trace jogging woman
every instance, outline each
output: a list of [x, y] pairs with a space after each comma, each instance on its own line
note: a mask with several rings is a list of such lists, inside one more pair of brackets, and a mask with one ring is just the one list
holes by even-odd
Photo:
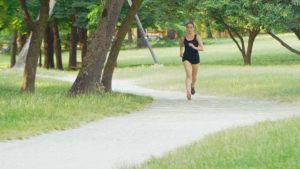
[[195, 27], [193, 22], [189, 22], [186, 24], [186, 28], [187, 32], [185, 36], [181, 38], [180, 43], [180, 57], [182, 57], [182, 60], [184, 67], [186, 75], [186, 79], [185, 81], [186, 87], [186, 91], [187, 99], [190, 100], [192, 99], [192, 95], [196, 94], [195, 93], [195, 84], [197, 79], [197, 75], [200, 61], [199, 51], [203, 51], [204, 50], [203, 45], [202, 38], [198, 35], [195, 33]]

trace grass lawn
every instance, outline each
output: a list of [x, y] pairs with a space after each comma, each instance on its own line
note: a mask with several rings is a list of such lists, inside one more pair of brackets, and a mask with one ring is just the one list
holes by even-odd
[[[204, 51], [201, 55], [202, 62], [198, 77], [197, 89], [200, 94], [234, 96], [239, 96], [293, 103], [300, 104], [300, 57], [288, 51], [270, 37], [262, 35], [258, 37], [254, 47], [253, 56], [253, 66], [243, 66], [242, 58], [235, 45], [230, 41], [217, 43], [213, 45], [206, 46]], [[126, 51], [122, 51], [119, 61], [119, 66], [125, 66], [126, 67], [117, 69], [115, 77], [121, 79], [132, 79], [137, 80], [138, 84], [149, 88], [153, 88], [163, 90], [176, 90], [185, 91], [184, 83], [185, 73], [182, 64], [178, 55], [178, 48], [156, 49], [159, 56], [161, 56], [160, 61], [166, 63], [165, 65], [148, 66], [147, 62], [151, 63], [151, 56], [148, 56], [148, 51], [144, 50], [137, 50], [135, 55], [130, 50]], [[282, 38], [296, 47], [300, 48], [300, 44], [294, 35], [286, 34], [288, 35], [281, 35]], [[145, 66], [133, 67], [133, 62], [137, 62], [145, 63]]]
[[107, 93], [95, 94], [87, 96], [82, 96], [73, 98], [66, 96], [71, 84], [69, 83], [46, 79], [38, 78], [36, 83], [37, 89], [35, 94], [21, 94], [20, 91], [22, 73], [14, 70], [2, 70], [0, 73], [0, 140], [22, 139], [32, 136], [56, 130], [62, 130], [70, 128], [78, 127], [82, 124], [87, 122], [101, 119], [105, 117], [121, 115], [127, 114], [131, 112], [140, 110], [151, 103], [152, 99], [148, 97], [138, 96], [129, 94], [115, 93]]
[[266, 122], [258, 124], [254, 126], [245, 127], [227, 130], [211, 135], [200, 141], [187, 146], [179, 148], [173, 151], [168, 153], [162, 157], [157, 158], [153, 157], [146, 162], [140, 165], [129, 167], [132, 169], [300, 169], [300, 117], [274, 122]]
[[[3, 70], [0, 74], [0, 139], [10, 139], [21, 138], [54, 130], [79, 126], [82, 123], [107, 116], [123, 114], [131, 111], [140, 109], [151, 102], [150, 98], [117, 93], [86, 96], [79, 98], [71, 98], [64, 96], [71, 84], [38, 78], [37, 89], [36, 94], [23, 95], [19, 93], [20, 81], [20, 74]], [[129, 167], [136, 169], [283, 169], [300, 169], [300, 117], [295, 117], [277, 122], [266, 122], [251, 126], [226, 130], [210, 136], [200, 141], [173, 151], [161, 157], [153, 158], [138, 166]], [[242, 58], [234, 43], [229, 39], [216, 40], [205, 46], [205, 51], [201, 53], [201, 60], [202, 64], [200, 69], [197, 86], [197, 91], [201, 94], [251, 97], [249, 98], [265, 99], [296, 104], [300, 104], [300, 57], [289, 52], [273, 39], [265, 35], [260, 35], [255, 42], [253, 54], [253, 66], [249, 67], [243, 66]], [[163, 90], [179, 90], [184, 91], [184, 71], [179, 55], [179, 47], [169, 47], [167, 48], [156, 48], [155, 51], [162, 65], [150, 66], [153, 62], [148, 49], [128, 50], [121, 51], [118, 62], [115, 78], [122, 79], [133, 79], [143, 86]], [[294, 35], [286, 34], [280, 36], [295, 47], [300, 48], [300, 43]], [[9, 56], [0, 57], [0, 65], [9, 64]], [[39, 71], [49, 74], [56, 75], [55, 71], [47, 71], [40, 69]], [[64, 57], [65, 66], [67, 64], [68, 56], [65, 52]], [[77, 72], [66, 72], [71, 74]], [[117, 104], [117, 107], [112, 107]]]

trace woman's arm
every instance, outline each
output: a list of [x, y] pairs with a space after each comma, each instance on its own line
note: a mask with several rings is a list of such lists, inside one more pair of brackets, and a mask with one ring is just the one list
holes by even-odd
[[191, 42], [190, 45], [193, 49], [194, 49], [198, 51], [204, 51], [203, 42], [201, 37], [197, 35], [197, 40], [199, 45], [197, 46], [199, 47], [195, 47]]
[[184, 44], [183, 40], [184, 41], [183, 37], [181, 37], [179, 42], [180, 46], [180, 55], [178, 56], [183, 57], [183, 52]]

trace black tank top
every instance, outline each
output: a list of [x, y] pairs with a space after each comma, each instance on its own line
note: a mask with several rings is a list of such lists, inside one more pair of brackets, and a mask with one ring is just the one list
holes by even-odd
[[193, 57], [191, 58], [199, 57], [199, 53], [198, 50], [196, 50], [189, 46], [189, 42], [190, 43], [194, 44], [195, 47], [198, 47], [199, 45], [197, 38], [197, 35], [195, 35], [193, 40], [190, 41], [186, 39], [186, 36], [184, 39], [184, 44], [185, 48], [183, 56], [186, 57]]

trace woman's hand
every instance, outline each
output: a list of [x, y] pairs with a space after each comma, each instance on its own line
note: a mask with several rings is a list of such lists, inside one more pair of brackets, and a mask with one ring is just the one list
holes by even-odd
[[178, 56], [183, 57], [183, 53], [179, 53], [181, 54]]
[[194, 44], [193, 43], [189, 43], [188, 45], [193, 48], [195, 48]]

